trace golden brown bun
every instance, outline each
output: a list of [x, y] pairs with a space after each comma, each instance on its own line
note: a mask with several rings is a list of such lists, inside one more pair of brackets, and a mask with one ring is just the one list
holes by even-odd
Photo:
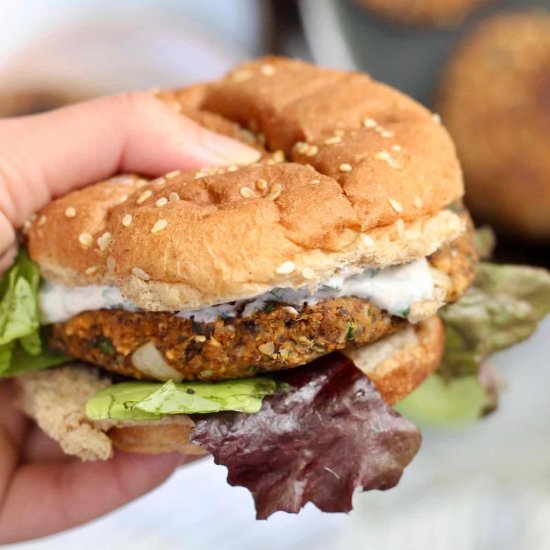
[[185, 424], [168, 424], [164, 425], [149, 426], [145, 425], [114, 427], [108, 430], [107, 434], [115, 448], [126, 452], [146, 454], [157, 454], [169, 452], [177, 452], [189, 456], [203, 456], [207, 454], [207, 451], [195, 445], [191, 444], [188, 440], [190, 431], [193, 424], [189, 425]]
[[265, 155], [262, 164], [173, 174], [151, 182], [126, 175], [73, 193], [50, 204], [37, 217], [29, 232], [29, 252], [47, 278], [72, 286], [88, 284], [112, 284], [120, 287], [124, 295], [147, 310], [183, 309], [258, 295], [275, 286], [296, 287], [330, 277], [336, 269], [348, 265], [386, 266], [429, 254], [465, 230], [459, 217], [443, 208], [463, 195], [462, 178], [453, 145], [445, 129], [434, 120], [428, 111], [406, 96], [361, 74], [323, 69], [297, 61], [269, 58], [243, 64], [221, 81], [159, 96], [209, 126], [237, 137], [246, 125], [271, 152]]
[[[19, 405], [26, 414], [33, 418], [44, 432], [59, 443], [65, 453], [77, 456], [84, 460], [106, 460], [112, 456], [113, 447], [129, 452], [148, 453], [178, 452], [191, 456], [206, 454], [204, 450], [188, 442], [188, 435], [194, 424], [188, 415], [178, 415], [158, 421], [148, 422], [111, 421], [93, 422], [86, 418], [84, 408], [86, 401], [110, 382], [92, 367], [76, 364], [25, 375], [16, 380], [19, 391], [18, 399]], [[435, 317], [427, 321], [406, 328], [371, 345], [346, 353], [373, 381], [384, 399], [391, 404], [403, 398], [417, 387], [438, 365], [443, 351], [444, 335], [441, 321]]]
[[415, 25], [443, 27], [458, 25], [468, 15], [473, 11], [494, 0], [355, 0], [360, 4], [367, 8], [377, 15], [397, 23]]
[[416, 325], [409, 325], [405, 328], [374, 343], [360, 348], [350, 348], [344, 352], [374, 383], [385, 401], [390, 404], [394, 404], [404, 398], [416, 388], [424, 379], [435, 371], [440, 363], [445, 343], [445, 335], [443, 323], [437, 316]]
[[438, 108], [445, 124], [455, 140], [464, 170], [467, 188], [467, 203], [481, 220], [490, 222], [511, 236], [550, 241], [550, 106], [548, 90], [550, 83], [550, 13], [538, 12], [500, 14], [485, 21], [461, 42], [450, 62], [441, 84]]

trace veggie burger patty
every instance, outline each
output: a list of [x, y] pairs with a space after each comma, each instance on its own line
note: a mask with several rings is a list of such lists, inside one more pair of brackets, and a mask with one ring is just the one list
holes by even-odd
[[[301, 308], [282, 303], [268, 302], [262, 310], [246, 317], [223, 318], [207, 323], [179, 317], [170, 312], [127, 311], [121, 309], [89, 311], [80, 314], [66, 322], [54, 325], [50, 345], [55, 350], [98, 365], [119, 374], [139, 379], [163, 377], [163, 373], [184, 380], [206, 379], [215, 380], [249, 376], [254, 373], [292, 368], [309, 362], [325, 354], [348, 347], [364, 345], [393, 332], [408, 322], [404, 319], [391, 315], [368, 300], [350, 296], [322, 300], [313, 305], [304, 304]], [[475, 258], [472, 233], [468, 232], [436, 252], [428, 259], [431, 267], [437, 269], [446, 286], [446, 301], [451, 302], [461, 295], [473, 278]]]

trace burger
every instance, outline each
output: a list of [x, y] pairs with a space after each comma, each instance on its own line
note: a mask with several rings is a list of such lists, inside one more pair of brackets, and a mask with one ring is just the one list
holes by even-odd
[[17, 379], [19, 406], [68, 453], [86, 460], [108, 460], [115, 449], [146, 453], [176, 451], [193, 455], [211, 453], [217, 463], [227, 466], [229, 484], [246, 486], [254, 496], [259, 519], [278, 511], [297, 512], [308, 501], [329, 512], [349, 511], [354, 489], [386, 489], [395, 485], [421, 445], [418, 428], [392, 408], [437, 369], [440, 377], [476, 375], [478, 363], [490, 353], [527, 336], [550, 307], [550, 278], [545, 271], [478, 263], [473, 227], [462, 204], [463, 184], [454, 146], [438, 117], [404, 95], [362, 74], [323, 69], [292, 59], [266, 58], [242, 64], [219, 81], [156, 94], [160, 100], [206, 127], [252, 144], [261, 153], [258, 163], [167, 173], [152, 180], [126, 173], [55, 199], [25, 225], [22, 250], [0, 287], [0, 374]]

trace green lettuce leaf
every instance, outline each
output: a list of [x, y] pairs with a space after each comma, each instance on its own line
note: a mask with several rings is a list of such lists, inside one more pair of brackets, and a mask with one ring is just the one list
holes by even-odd
[[129, 382], [114, 384], [102, 390], [86, 403], [86, 415], [92, 420], [157, 420], [166, 415], [212, 413], [222, 411], [234, 411], [248, 413], [254, 413], [260, 410], [263, 398], [276, 392], [279, 386], [273, 379], [265, 377], [258, 377], [211, 383], [201, 382], [177, 383], [170, 381], [165, 383]]
[[469, 422], [491, 413], [498, 407], [499, 393], [503, 383], [495, 369], [487, 363], [483, 363], [477, 376], [473, 375], [465, 376], [459, 378], [447, 379], [435, 374], [427, 378], [421, 386], [394, 407], [398, 411], [414, 422], [421, 425], [446, 424], [457, 424]]
[[67, 362], [68, 358], [43, 348], [38, 312], [38, 291], [40, 283], [40, 274], [37, 266], [30, 259], [25, 250], [21, 250], [13, 266], [5, 272], [0, 282], [0, 377], [9, 377]]
[[538, 324], [550, 311], [550, 273], [544, 269], [522, 266], [479, 263], [474, 284], [459, 301], [442, 309], [440, 313], [446, 327], [446, 347], [442, 363], [438, 371], [441, 376], [448, 378], [475, 375], [482, 361], [492, 353], [509, 347], [529, 337], [535, 330]]
[[400, 402], [394, 405], [395, 409], [408, 419], [418, 424], [441, 424], [473, 421], [480, 417], [486, 402], [486, 394], [483, 388], [474, 375], [466, 376], [457, 379], [447, 380], [437, 375], [432, 375], [424, 381], [422, 385]]

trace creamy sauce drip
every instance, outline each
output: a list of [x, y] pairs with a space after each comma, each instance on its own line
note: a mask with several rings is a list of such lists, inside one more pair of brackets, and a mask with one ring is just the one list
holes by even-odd
[[[280, 302], [295, 306], [306, 304], [314, 304], [324, 299], [351, 296], [370, 300], [377, 306], [393, 315], [406, 317], [413, 304], [433, 297], [434, 284], [427, 260], [423, 258], [407, 264], [380, 269], [367, 269], [358, 273], [350, 270], [343, 270], [330, 279], [319, 284], [317, 288], [312, 290], [306, 287], [297, 289], [287, 288], [277, 288], [251, 299], [222, 304], [196, 309], [189, 309], [177, 312], [178, 317], [193, 318], [198, 322], [212, 322], [221, 317], [250, 316], [266, 307], [269, 302]], [[139, 307], [124, 298], [117, 287], [94, 285], [73, 288], [47, 281], [40, 290], [40, 305], [43, 322], [48, 323], [63, 322], [84, 311], [104, 309], [123, 309], [131, 311], [140, 311]]]

